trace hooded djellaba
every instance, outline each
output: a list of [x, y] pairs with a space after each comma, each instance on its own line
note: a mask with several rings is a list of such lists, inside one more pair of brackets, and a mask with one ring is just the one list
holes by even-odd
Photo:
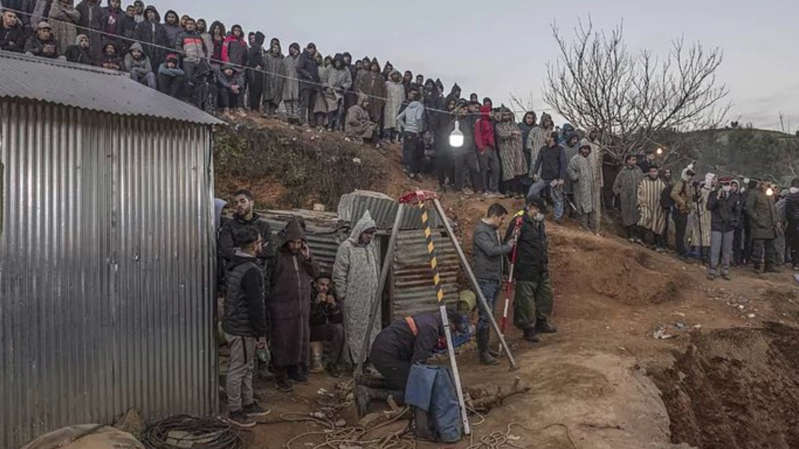
[[51, 25], [53, 34], [58, 43], [58, 48], [62, 49], [66, 49], [75, 43], [77, 35], [77, 30], [76, 26], [80, 19], [80, 13], [73, 5], [71, 0], [53, 0], [49, 12], [50, 25]]
[[373, 122], [379, 123], [382, 118], [386, 94], [386, 85], [380, 71], [380, 67], [377, 59], [373, 59], [368, 70], [364, 70], [358, 76], [356, 83], [356, 91], [361, 94], [369, 98], [369, 103], [367, 108], [370, 118]]
[[397, 127], [396, 118], [399, 111], [400, 107], [405, 99], [405, 93], [400, 72], [394, 69], [390, 74], [386, 83], [386, 88], [387, 94], [384, 109], [384, 130], [395, 130]]
[[319, 272], [311, 254], [307, 259], [300, 253], [292, 253], [289, 247], [289, 242], [300, 240], [305, 241], [304, 229], [298, 220], [292, 220], [286, 226], [281, 244], [277, 252], [270, 276], [270, 293], [267, 297], [267, 308], [271, 326], [270, 330], [272, 355], [272, 363], [278, 367], [284, 367], [307, 364], [310, 336], [310, 311], [312, 288], [312, 283]]
[[[376, 244], [373, 240], [366, 244], [362, 243], [362, 236], [365, 232], [376, 228], [376, 224], [367, 210], [352, 230], [350, 237], [339, 246], [333, 270], [333, 280], [336, 293], [342, 307], [346, 340], [346, 345], [349, 351], [345, 350], [353, 364], [362, 361], [367, 354], [362, 354], [362, 344], [368, 328], [371, 306], [377, 295], [378, 281], [380, 270], [380, 261]], [[370, 346], [380, 329], [380, 318], [374, 320], [370, 335]], [[379, 306], [375, 317], [382, 316]]]
[[516, 124], [514, 120], [514, 115], [508, 108], [502, 107], [500, 110], [500, 122], [496, 124], [495, 137], [499, 156], [502, 168], [502, 180], [506, 185], [506, 190], [510, 193], [521, 193], [519, 181], [528, 173], [528, 165], [523, 150], [523, 145], [522, 132]]
[[284, 55], [283, 56], [280, 40], [274, 37], [270, 42], [270, 48], [264, 55], [264, 85], [262, 99], [265, 106], [264, 112], [270, 113], [274, 113], [281, 101], [282, 97], [283, 82], [284, 78], [280, 75], [286, 75], [282, 72]]

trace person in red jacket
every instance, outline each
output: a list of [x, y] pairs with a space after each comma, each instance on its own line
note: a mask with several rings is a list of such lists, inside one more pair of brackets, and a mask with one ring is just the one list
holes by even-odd
[[499, 161], [497, 153], [494, 132], [494, 126], [490, 116], [491, 110], [491, 106], [487, 104], [479, 108], [481, 117], [476, 121], [474, 135], [477, 148], [483, 190], [488, 197], [499, 197], [499, 182], [500, 178], [499, 167]]

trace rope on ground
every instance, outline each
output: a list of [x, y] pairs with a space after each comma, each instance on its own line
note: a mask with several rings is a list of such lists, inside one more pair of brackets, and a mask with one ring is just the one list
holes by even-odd
[[140, 440], [147, 449], [175, 449], [197, 447], [205, 449], [243, 449], [243, 442], [237, 433], [226, 423], [216, 418], [200, 418], [187, 415], [175, 415], [153, 424], [144, 430]]
[[530, 433], [538, 433], [553, 427], [560, 427], [564, 429], [567, 438], [574, 449], [579, 449], [572, 438], [568, 426], [561, 423], [554, 423], [535, 429], [530, 429], [519, 423], [513, 421], [507, 425], [505, 432], [495, 431], [487, 434], [481, 437], [475, 442], [476, 435], [473, 432], [470, 437], [470, 445], [465, 449], [500, 449], [507, 448], [522, 449], [512, 442], [520, 438], [517, 436], [513, 435], [511, 431], [513, 427], [517, 427]]
[[365, 439], [369, 434], [394, 423], [406, 415], [409, 408], [405, 407], [394, 413], [392, 417], [385, 421], [368, 429], [358, 426], [350, 426], [337, 428], [335, 422], [329, 419], [325, 419], [303, 414], [284, 414], [279, 417], [285, 422], [311, 422], [324, 428], [321, 430], [304, 432], [288, 440], [283, 446], [287, 449], [293, 449], [292, 444], [309, 437], [322, 438], [320, 442], [308, 442], [304, 445], [316, 449], [337, 449], [342, 445], [351, 445], [373, 449], [416, 449], [416, 440], [404, 436], [410, 431], [408, 427], [379, 438]]

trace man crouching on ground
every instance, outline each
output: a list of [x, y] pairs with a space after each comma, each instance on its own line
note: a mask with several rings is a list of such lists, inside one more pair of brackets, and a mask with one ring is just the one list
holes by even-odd
[[[523, 216], [517, 244], [516, 279], [514, 307], [514, 325], [523, 331], [523, 339], [532, 342], [538, 342], [537, 333], [553, 333], [557, 330], [549, 321], [553, 305], [553, 291], [548, 269], [548, 246], [544, 218], [546, 207], [544, 200], [537, 196], [529, 196], [527, 200], [525, 210], [518, 213]], [[506, 243], [513, 238], [516, 219], [510, 225], [505, 238]]]
[[267, 332], [267, 327], [264, 294], [264, 279], [263, 272], [258, 263], [257, 257], [263, 242], [262, 237], [253, 226], [237, 228], [233, 234], [233, 239], [237, 248], [231, 260], [227, 274], [227, 292], [222, 326], [230, 349], [229, 366], [226, 381], [226, 391], [228, 399], [229, 421], [238, 427], [252, 427], [256, 424], [252, 417], [264, 416], [270, 412], [258, 406], [254, 398], [252, 382], [257, 347], [265, 346], [264, 338]]

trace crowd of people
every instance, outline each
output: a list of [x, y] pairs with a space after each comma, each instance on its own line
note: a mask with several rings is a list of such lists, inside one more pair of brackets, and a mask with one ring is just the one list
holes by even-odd
[[683, 169], [678, 180], [673, 181], [670, 169], [659, 169], [652, 152], [640, 162], [634, 154], [626, 157], [624, 167], [613, 182], [613, 193], [620, 198], [621, 220], [630, 242], [647, 245], [659, 251], [665, 250], [670, 241], [669, 224], [674, 223], [674, 247], [681, 258], [698, 260], [708, 266], [708, 279], [713, 280], [720, 275], [724, 279], [730, 280], [730, 267], [751, 264], [756, 272], [779, 272], [781, 266], [790, 263], [795, 271], [799, 269], [799, 178], [793, 180], [789, 188], [782, 189], [774, 182], [706, 173], [704, 178], [697, 179], [693, 162]]
[[[542, 114], [540, 125], [531, 111], [517, 124], [514, 112], [503, 106], [495, 108], [490, 97], [480, 100], [476, 92], [462, 99], [460, 86], [454, 84], [447, 95], [442, 81], [408, 71], [400, 72], [389, 61], [381, 66], [376, 57], [355, 59], [346, 50], [324, 57], [314, 43], [291, 43], [285, 55], [280, 39], [272, 38], [266, 47], [266, 36], [260, 31], [246, 33], [240, 25], [226, 26], [217, 20], [210, 23], [168, 10], [162, 19], [156, 7], [137, 0], [123, 8], [120, 0], [109, 0], [105, 7], [97, 0], [83, 0], [75, 6], [72, 0], [0, 0], [0, 49], [53, 59], [61, 59], [129, 73], [133, 80], [183, 100], [212, 113], [227, 114], [246, 109], [274, 117], [277, 113], [291, 121], [341, 131], [354, 140], [371, 142], [402, 141], [404, 165], [409, 176], [415, 179], [428, 172], [437, 177], [441, 187], [488, 196], [511, 195], [524, 196], [537, 178], [538, 170], [551, 177], [554, 164], [551, 157], [536, 158], [555, 128], [550, 116]], [[557, 139], [566, 148], [567, 156], [576, 154], [575, 129], [565, 124]], [[464, 132], [464, 145], [451, 147], [448, 136], [457, 128]], [[557, 175], [568, 191], [573, 181], [565, 173]], [[593, 165], [600, 159], [596, 150], [590, 158]]]
[[[242, 427], [255, 425], [254, 418], [269, 412], [255, 402], [252, 385], [259, 351], [272, 354], [265, 369], [271, 370], [277, 391], [292, 392], [294, 383], [306, 383], [310, 373], [327, 373], [335, 377], [350, 373], [360, 364], [380, 374], [384, 387], [378, 390], [359, 384], [356, 394], [359, 408], [365, 411], [369, 399], [392, 393], [399, 402], [413, 364], [425, 362], [433, 353], [446, 351], [442, 318], [438, 312], [417, 314], [402, 318], [383, 329], [379, 303], [375, 320], [370, 321], [370, 311], [377, 295], [382, 261], [374, 238], [378, 227], [368, 211], [357, 221], [348, 238], [340, 244], [331, 273], [321, 272], [306, 239], [304, 220], [292, 218], [284, 228], [274, 233], [267, 222], [255, 212], [252, 192], [241, 190], [234, 194], [231, 218], [220, 218], [218, 239], [219, 265], [218, 291], [224, 296], [221, 329], [230, 352], [226, 388], [230, 421]], [[546, 204], [540, 196], [530, 196], [522, 210], [514, 214], [503, 239], [499, 232], [510, 213], [499, 203], [492, 204], [474, 232], [473, 268], [479, 286], [492, 312], [507, 265], [513, 263], [517, 270], [513, 323], [523, 332], [524, 339], [532, 343], [539, 342], [539, 334], [557, 332], [551, 321], [553, 292], [548, 271], [548, 253], [545, 221]], [[476, 337], [481, 363], [495, 365], [498, 354], [490, 348], [488, 311], [478, 307]], [[473, 311], [453, 308], [448, 311], [449, 320], [454, 326], [456, 344], [466, 343], [472, 335], [468, 317]]]

